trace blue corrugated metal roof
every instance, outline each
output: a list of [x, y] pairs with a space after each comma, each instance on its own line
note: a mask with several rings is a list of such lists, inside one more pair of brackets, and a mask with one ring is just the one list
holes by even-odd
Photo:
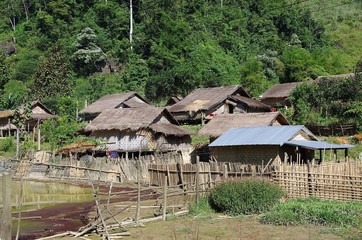
[[296, 126], [287, 125], [283, 126], [271, 126], [249, 127], [237, 128], [231, 129], [222, 135], [214, 141], [209, 145], [210, 147], [225, 146], [255, 145], [282, 145], [293, 137], [301, 130], [305, 132], [313, 138], [317, 139], [310, 131], [303, 126]]
[[304, 148], [312, 149], [317, 150], [324, 149], [328, 150], [329, 149], [342, 149], [351, 148], [355, 147], [353, 145], [345, 144], [331, 144], [326, 142], [320, 141], [288, 141], [284, 144], [295, 146], [300, 146]]

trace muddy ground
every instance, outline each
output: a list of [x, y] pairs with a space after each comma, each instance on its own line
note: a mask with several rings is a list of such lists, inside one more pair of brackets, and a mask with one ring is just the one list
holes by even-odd
[[[89, 201], [91, 202], [75, 203], [70, 203], [58, 204], [34, 211], [21, 213], [20, 231], [19, 238], [21, 240], [29, 240], [49, 236], [68, 231], [77, 231], [82, 227], [89, 223], [95, 215], [96, 207], [95, 201]], [[112, 192], [127, 192], [111, 197], [109, 201], [111, 205], [118, 203], [136, 200], [137, 193], [134, 188], [130, 187], [116, 186], [112, 188]], [[100, 204], [105, 204], [108, 200], [109, 185], [100, 185], [98, 191], [99, 192]], [[142, 192], [142, 194], [149, 195], [148, 199], [156, 198], [156, 196], [152, 190], [147, 190]], [[15, 239], [17, 227], [17, 220], [13, 220], [13, 239]], [[82, 187], [89, 187], [89, 185], [85, 185], [81, 183], [72, 183]], [[13, 219], [17, 219], [19, 215], [19, 213], [13, 214]]]

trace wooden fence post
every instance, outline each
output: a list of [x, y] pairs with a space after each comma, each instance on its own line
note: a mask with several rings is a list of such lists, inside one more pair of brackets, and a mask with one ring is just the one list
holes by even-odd
[[140, 191], [141, 192], [140, 175], [140, 165], [137, 172], [137, 206], [135, 219], [137, 224], [139, 223], [140, 213], [140, 207], [141, 195]]
[[196, 168], [197, 166], [196, 173], [196, 184], [195, 182], [196, 186], [196, 206], [198, 210], [199, 204], [199, 198], [200, 198], [199, 194], [200, 182], [199, 184], [200, 180], [200, 176], [199, 165], [200, 165], [199, 160], [199, 156], [196, 156]]
[[11, 217], [12, 219], [11, 212], [11, 175], [9, 174], [5, 174], [5, 172], [2, 176], [2, 192], [3, 206], [0, 223], [0, 239], [5, 240], [10, 240], [11, 238], [11, 228], [12, 230], [11, 223]]
[[163, 216], [162, 218], [164, 222], [166, 219], [166, 215], [167, 201], [166, 203], [167, 199], [167, 177], [168, 179], [167, 175], [167, 171], [165, 172], [164, 181], [163, 196]]

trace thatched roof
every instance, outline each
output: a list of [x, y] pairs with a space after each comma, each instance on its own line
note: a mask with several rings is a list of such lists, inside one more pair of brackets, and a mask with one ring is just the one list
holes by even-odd
[[[136, 131], [142, 129], [148, 129], [168, 135], [182, 136], [191, 134], [193, 133], [178, 126], [178, 123], [173, 117], [167, 110], [167, 109], [151, 107], [147, 107], [145, 108], [130, 108], [110, 109], [106, 109], [101, 113], [90, 123], [86, 126], [85, 131], [92, 131], [115, 130], [124, 131], [129, 130]], [[162, 119], [160, 118], [165, 117]]]
[[199, 135], [214, 137], [218, 137], [224, 133], [228, 130], [232, 128], [236, 128], [254, 126], [271, 126], [274, 122], [278, 122], [281, 125], [289, 125], [289, 123], [282, 113], [276, 112], [266, 112], [264, 113], [252, 113], [230, 114], [224, 114], [216, 116], [212, 119], [199, 131]]
[[3, 110], [5, 111], [0, 111], [0, 118], [8, 118], [12, 116], [14, 112], [13, 110]]
[[[57, 116], [52, 113], [47, 107], [40, 102], [38, 101], [33, 101], [31, 104], [31, 111], [32, 111], [31, 115], [31, 119], [40, 120], [55, 118], [57, 118]], [[13, 116], [14, 112], [14, 110], [8, 110], [4, 111], [1, 111], [0, 114], [0, 118], [9, 118]]]
[[225, 101], [229, 95], [234, 95], [238, 94], [242, 96], [251, 97], [241, 86], [224, 86], [222, 87], [206, 88], [202, 88], [196, 89], [180, 101], [176, 103], [168, 108], [171, 113], [178, 112], [183, 112], [209, 110]]
[[274, 85], [263, 93], [260, 98], [261, 101], [268, 98], [286, 98], [290, 97], [293, 90], [298, 86], [302, 84], [302, 82], [292, 82], [290, 83], [276, 84]]
[[[126, 92], [128, 93], [114, 94], [107, 95], [102, 97], [79, 112], [79, 114], [97, 114], [107, 109], [114, 109], [119, 107], [123, 105], [123, 103], [127, 107], [140, 107], [149, 106], [148, 102], [135, 92]], [[137, 101], [133, 99], [134, 97], [139, 98], [142, 102]]]
[[317, 82], [323, 79], [339, 79], [351, 77], [353, 77], [356, 75], [353, 73], [348, 73], [344, 74], [333, 75], [323, 76], [319, 76], [315, 79], [313, 80], [316, 82]]
[[250, 108], [261, 110], [266, 111], [264, 112], [269, 112], [270, 110], [270, 106], [263, 103], [257, 100], [250, 98], [238, 95], [231, 95], [233, 96], [229, 96], [229, 99], [236, 101], [236, 102], [240, 102], [246, 105]]

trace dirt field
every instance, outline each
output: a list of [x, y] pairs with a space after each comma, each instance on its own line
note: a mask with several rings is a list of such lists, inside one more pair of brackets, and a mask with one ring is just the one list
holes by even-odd
[[132, 235], [126, 239], [160, 240], [167, 239], [218, 239], [242, 239], [259, 240], [263, 239], [267, 240], [290, 239], [300, 240], [315, 239], [313, 240], [321, 239], [342, 239], [334, 234], [327, 233], [326, 229], [312, 226], [308, 227], [285, 227], [260, 224], [257, 220], [252, 217], [241, 217], [229, 219], [224, 216], [213, 215], [205, 217], [201, 216], [195, 217], [181, 217], [163, 222], [161, 221], [149, 223], [143, 227], [128, 228], [128, 230]]

